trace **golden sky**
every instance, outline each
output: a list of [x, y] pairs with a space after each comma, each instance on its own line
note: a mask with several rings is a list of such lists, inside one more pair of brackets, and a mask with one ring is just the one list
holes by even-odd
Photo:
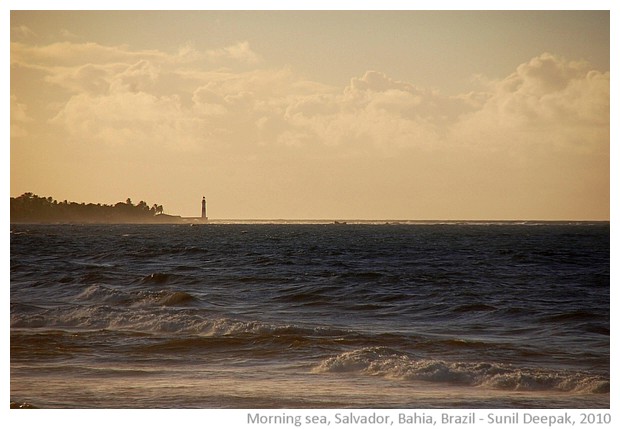
[[113, 203], [129, 198], [163, 205], [166, 213], [199, 217], [202, 195], [208, 198], [210, 219], [610, 219], [610, 16], [608, 11], [186, 11], [12, 11], [10, 15], [10, 194], [17, 197], [26, 191], [67, 201]]

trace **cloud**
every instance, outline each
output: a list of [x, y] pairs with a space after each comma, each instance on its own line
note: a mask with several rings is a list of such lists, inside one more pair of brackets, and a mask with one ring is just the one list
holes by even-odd
[[605, 106], [600, 106], [593, 111], [587, 111], [581, 108], [585, 97], [590, 98], [582, 89], [592, 88], [592, 84], [601, 83], [607, 87], [609, 78], [596, 71], [590, 72], [587, 68], [587, 64], [570, 62], [549, 54], [544, 54], [520, 65], [515, 72], [496, 84], [494, 99], [490, 100], [490, 104], [496, 106], [503, 115], [518, 118], [521, 125], [531, 125], [537, 122], [546, 122], [564, 117], [570, 122], [580, 116], [580, 111], [588, 114], [601, 115], [601, 107], [608, 109], [609, 102], [600, 97], [601, 91], [596, 91], [595, 95], [598, 99], [597, 104], [602, 102]]
[[21, 26], [12, 26], [10, 30], [11, 32], [11, 40], [20, 39], [26, 40], [31, 38], [36, 37], [36, 33], [33, 31], [28, 27], [24, 25], [19, 25]]
[[609, 111], [610, 103], [609, 92], [610, 78], [609, 74], [589, 69], [586, 63], [569, 62], [559, 57], [548, 54], [543, 54], [519, 66], [514, 73], [501, 80], [489, 83], [487, 100], [480, 108], [465, 116], [453, 126], [453, 138], [476, 144], [487, 141], [509, 145], [520, 144], [533, 145], [546, 144], [554, 147], [579, 145], [599, 148], [609, 146]]
[[383, 73], [375, 71], [367, 71], [362, 78], [353, 78], [349, 87], [345, 88], [345, 101], [354, 102], [365, 108], [387, 111], [399, 116], [413, 120], [420, 119], [435, 121], [442, 123], [446, 118], [455, 119], [460, 115], [473, 109], [473, 104], [463, 97], [451, 97], [443, 96], [437, 91], [419, 88], [409, 83], [393, 80]]
[[10, 114], [11, 112], [10, 121], [10, 134], [11, 138], [25, 137], [29, 134], [27, 130], [28, 123], [30, 123], [34, 120], [28, 115], [26, 105], [18, 102], [17, 96], [11, 94], [10, 101]]
[[165, 53], [154, 50], [144, 50], [132, 51], [128, 46], [107, 46], [92, 42], [82, 43], [74, 43], [67, 40], [46, 45], [33, 45], [17, 42], [11, 42], [11, 64], [16, 63], [24, 67], [32, 67], [42, 69], [64, 66], [69, 67], [79, 67], [89, 63], [103, 65], [114, 63], [132, 63], [140, 60], [149, 59], [156, 61], [165, 61], [169, 56]]
[[289, 124], [305, 135], [314, 135], [314, 140], [330, 146], [343, 146], [361, 145], [377, 148], [384, 154], [389, 153], [394, 149], [409, 147], [420, 147], [427, 148], [443, 143], [446, 128], [460, 116], [473, 110], [476, 104], [467, 97], [446, 97], [435, 91], [422, 89], [408, 83], [392, 79], [385, 74], [377, 71], [368, 71], [360, 77], [352, 78], [350, 84], [340, 92], [313, 94], [297, 97], [288, 105], [285, 116]]
[[177, 97], [156, 97], [147, 93], [118, 90], [105, 95], [81, 94], [72, 97], [58, 114], [50, 120], [51, 124], [63, 127], [70, 137], [83, 144], [104, 144], [116, 147], [140, 147], [148, 151], [154, 147], [184, 149], [188, 140], [192, 140], [195, 134], [193, 118], [185, 115]]
[[79, 93], [85, 92], [91, 94], [104, 94], [108, 92], [115, 86], [121, 86], [133, 92], [153, 90], [159, 75], [159, 67], [147, 60], [140, 60], [133, 64], [112, 63], [103, 65], [90, 63], [75, 67], [57, 67], [48, 70], [48, 75], [44, 78], [48, 82], [56, 84], [72, 92]]
[[[45, 81], [70, 91], [51, 122], [64, 127], [78, 140], [91, 139], [129, 144], [133, 141], [163, 142], [162, 135], [196, 148], [218, 145], [231, 148], [285, 144], [290, 147], [340, 147], [346, 150], [376, 151], [393, 157], [403, 148], [431, 149], [464, 147], [499, 151], [519, 145], [547, 145], [551, 147], [606, 146], [609, 133], [609, 74], [590, 69], [587, 63], [570, 61], [545, 53], [517, 66], [514, 72], [502, 79], [488, 82], [484, 91], [452, 96], [394, 79], [381, 71], [369, 70], [353, 78], [345, 88], [337, 88], [304, 79], [289, 68], [277, 69], [259, 68], [260, 60], [247, 41], [203, 53], [187, 44], [172, 53], [150, 50], [133, 50], [125, 46], [105, 46], [94, 43], [72, 43], [67, 41], [44, 46], [34, 46], [13, 42], [11, 59], [14, 63], [44, 71]], [[234, 63], [244, 66], [237, 70], [220, 66]], [[182, 137], [174, 139], [173, 132], [183, 132]]]
[[72, 92], [79, 93], [97, 93], [102, 94], [108, 91], [113, 75], [119, 72], [119, 65], [101, 65], [89, 63], [84, 65], [75, 67], [55, 67], [52, 73], [49, 73], [44, 79], [48, 82], [58, 85]]
[[66, 29], [61, 29], [59, 33], [61, 37], [67, 39], [72, 40], [76, 40], [80, 39], [80, 36], [77, 35]]
[[258, 64], [261, 60], [259, 55], [252, 51], [248, 41], [240, 42], [233, 45], [222, 48], [207, 51], [206, 54], [209, 59], [214, 62], [219, 62], [223, 60], [231, 60], [252, 65]]

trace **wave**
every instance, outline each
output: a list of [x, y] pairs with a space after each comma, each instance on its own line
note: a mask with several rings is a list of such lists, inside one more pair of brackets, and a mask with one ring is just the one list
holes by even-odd
[[209, 311], [191, 308], [177, 308], [170, 312], [164, 305], [194, 299], [191, 295], [181, 292], [165, 293], [159, 299], [154, 295], [155, 302], [161, 303], [162, 307], [124, 307], [105, 305], [84, 305], [61, 308], [44, 308], [21, 311], [16, 306], [11, 318], [11, 328], [36, 328], [61, 329], [101, 330], [139, 332], [159, 334], [166, 333], [219, 337], [276, 336], [293, 336], [315, 338], [342, 338], [346, 336], [356, 337], [351, 331], [327, 327], [308, 327], [292, 324], [275, 324], [253, 320], [248, 321], [224, 317], [209, 317]]
[[156, 285], [163, 284], [167, 284], [174, 280], [177, 276], [171, 274], [156, 272], [158, 273], [153, 273], [143, 277], [138, 283], [143, 285], [158, 284]]
[[156, 302], [161, 305], [165, 306], [169, 306], [186, 305], [197, 301], [197, 298], [188, 293], [180, 291], [172, 292], [167, 291], [159, 294], [155, 294]]
[[134, 306], [185, 306], [190, 305], [199, 301], [195, 296], [183, 291], [164, 290], [156, 291], [123, 291], [110, 287], [99, 285], [92, 285], [76, 296], [78, 302], [85, 302]]
[[111, 304], [130, 304], [134, 301], [129, 293], [114, 288], [98, 285], [92, 285], [87, 288], [76, 296], [78, 302], [84, 301]]
[[236, 323], [229, 320], [214, 321], [210, 331], [197, 335], [176, 335], [157, 339], [153, 341], [136, 343], [136, 352], [142, 352], [147, 354], [154, 353], [190, 352], [194, 350], [213, 352], [224, 352], [227, 359], [233, 359], [241, 353], [246, 354], [253, 359], [269, 356], [273, 356], [283, 358], [286, 353], [293, 353], [293, 357], [298, 357], [302, 354], [315, 352], [314, 346], [320, 348], [333, 344], [339, 343], [343, 338], [338, 335], [323, 335], [317, 332], [309, 333], [307, 329], [296, 327], [282, 327], [251, 323]]
[[30, 304], [21, 303], [17, 302], [11, 302], [10, 307], [11, 314], [12, 313], [24, 313], [22, 314], [31, 313], [36, 313], [42, 311], [43, 309], [42, 307]]
[[410, 381], [419, 381], [481, 387], [504, 390], [519, 391], [551, 391], [597, 393], [609, 393], [610, 381], [602, 377], [576, 372], [551, 370], [542, 368], [518, 368], [507, 364], [478, 362], [450, 362], [441, 360], [417, 358], [410, 354], [386, 347], [368, 347], [344, 353], [326, 359], [314, 368], [314, 372], [323, 373], [354, 373]]

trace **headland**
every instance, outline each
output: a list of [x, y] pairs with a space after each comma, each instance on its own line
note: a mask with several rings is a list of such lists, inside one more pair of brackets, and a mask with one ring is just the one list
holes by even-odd
[[123, 202], [119, 202], [113, 205], [97, 203], [80, 203], [65, 201], [59, 202], [51, 197], [43, 197], [29, 192], [17, 197], [10, 197], [10, 223], [54, 223], [81, 224], [85, 223], [96, 224], [117, 224], [121, 223], [134, 224], [195, 224], [208, 222], [206, 217], [184, 217], [164, 213], [163, 205], [157, 204], [150, 205], [144, 201], [134, 204], [129, 197]]

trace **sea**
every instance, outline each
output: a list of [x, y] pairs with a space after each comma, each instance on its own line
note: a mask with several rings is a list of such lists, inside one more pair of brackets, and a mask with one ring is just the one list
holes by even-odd
[[610, 223], [604, 222], [296, 222], [275, 221], [164, 225], [10, 225], [10, 398], [12, 407], [36, 408], [367, 409], [480, 409], [597, 409], [610, 407]]

